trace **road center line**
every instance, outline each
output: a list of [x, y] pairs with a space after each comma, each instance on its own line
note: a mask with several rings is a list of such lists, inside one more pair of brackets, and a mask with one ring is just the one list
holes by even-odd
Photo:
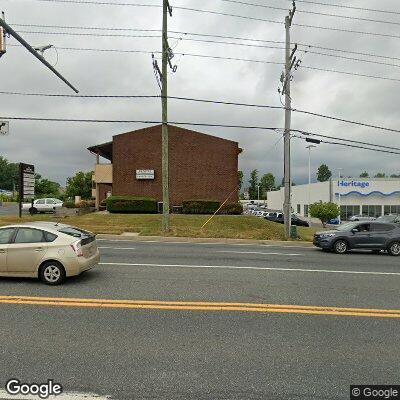
[[141, 267], [139, 266], [148, 267], [165, 267], [176, 268], [211, 269], [240, 269], [273, 271], [286, 272], [309, 273], [320, 273], [343, 274], [369, 275], [378, 276], [400, 276], [400, 272], [386, 272], [364, 271], [356, 271], [334, 270], [311, 269], [289, 268], [267, 267], [258, 267], [240, 266], [206, 265], [195, 265], [173, 264], [159, 264], [137, 263], [128, 263], [106, 262], [102, 262], [98, 264], [101, 265], [131, 266]]
[[92, 299], [78, 298], [47, 298], [23, 296], [0, 296], [0, 304], [32, 305], [45, 306], [86, 308], [121, 309], [149, 309], [164, 310], [187, 311], [211, 311], [230, 312], [234, 311], [260, 313], [290, 313], [320, 315], [351, 316], [371, 317], [394, 318], [400, 318], [400, 310], [386, 309], [351, 308], [335, 307], [270, 304], [242, 303], [207, 302], [141, 300]]
[[225, 251], [222, 250], [218, 251], [215, 252], [219, 253], [224, 253], [243, 254], [252, 254], [271, 255], [277, 255], [296, 256], [300, 256], [301, 254], [288, 253], [270, 252], [266, 252], [248, 251]]

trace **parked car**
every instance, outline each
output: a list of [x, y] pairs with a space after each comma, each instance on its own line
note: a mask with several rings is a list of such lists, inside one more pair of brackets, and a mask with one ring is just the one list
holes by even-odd
[[[291, 224], [297, 226], [302, 226], [309, 227], [309, 222], [301, 218], [297, 215], [296, 214], [292, 214], [291, 219]], [[279, 223], [283, 224], [284, 222], [284, 217], [282, 213], [276, 213], [276, 215], [272, 215], [264, 218], [270, 221]]]
[[22, 209], [24, 210], [28, 210], [31, 214], [43, 213], [48, 212], [54, 212], [59, 208], [63, 207], [63, 203], [61, 200], [54, 198], [45, 198], [41, 199], [34, 200], [33, 207], [31, 203], [26, 203], [22, 205]]
[[371, 221], [376, 219], [375, 217], [371, 217], [367, 215], [355, 215], [351, 217], [350, 216], [349, 221]]
[[339, 226], [332, 230], [319, 232], [315, 233], [313, 242], [315, 246], [327, 250], [332, 250], [336, 253], [343, 254], [350, 250], [357, 249], [367, 249], [378, 253], [384, 249], [391, 255], [396, 256], [400, 256], [400, 225], [392, 223], [385, 223], [373, 221], [374, 222], [349, 222]]
[[396, 214], [394, 215], [385, 215], [377, 218], [376, 221], [379, 222], [397, 223], [400, 223], [400, 215]]
[[340, 222], [338, 218], [335, 218], [330, 220], [326, 223], [329, 225], [339, 225]]
[[45, 284], [54, 285], [62, 283], [66, 277], [75, 276], [94, 267], [100, 260], [95, 234], [68, 225], [51, 222], [33, 222], [28, 224], [18, 224], [0, 227], [0, 276], [40, 278]]

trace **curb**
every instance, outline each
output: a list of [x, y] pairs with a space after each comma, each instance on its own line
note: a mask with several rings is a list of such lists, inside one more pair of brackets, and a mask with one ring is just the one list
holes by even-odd
[[302, 241], [289, 241], [242, 239], [214, 238], [203, 238], [181, 237], [150, 236], [126, 235], [98, 234], [95, 238], [106, 240], [115, 240], [139, 242], [153, 241], [171, 243], [177, 242], [180, 243], [191, 243], [236, 244], [275, 245], [281, 246], [284, 245], [291, 247], [304, 246], [309, 247], [313, 247], [312, 242]]

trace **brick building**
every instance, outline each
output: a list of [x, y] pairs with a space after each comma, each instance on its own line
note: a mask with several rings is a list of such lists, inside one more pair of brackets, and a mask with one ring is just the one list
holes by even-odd
[[[184, 200], [214, 200], [223, 201], [230, 195], [230, 202], [237, 201], [237, 184], [238, 156], [242, 150], [238, 147], [238, 143], [206, 134], [169, 125], [169, 174], [170, 202], [171, 206], [180, 206]], [[162, 157], [161, 153], [162, 137], [162, 125], [156, 125], [151, 127], [116, 135], [111, 142], [89, 147], [89, 151], [96, 155], [96, 163], [93, 178], [93, 196], [96, 200], [96, 204], [106, 198], [108, 193], [115, 195], [128, 195], [155, 198], [158, 202], [162, 202]], [[111, 163], [100, 163], [100, 157], [107, 159]]]

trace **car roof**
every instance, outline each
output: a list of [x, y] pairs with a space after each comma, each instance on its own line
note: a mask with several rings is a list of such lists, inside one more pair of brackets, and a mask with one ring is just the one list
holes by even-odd
[[28, 222], [12, 224], [5, 226], [0, 227], [3, 228], [16, 228], [21, 227], [40, 228], [45, 229], [50, 231], [59, 232], [60, 228], [64, 228], [71, 227], [70, 225], [63, 224], [55, 222], [45, 221], [33, 221], [28, 223]]

